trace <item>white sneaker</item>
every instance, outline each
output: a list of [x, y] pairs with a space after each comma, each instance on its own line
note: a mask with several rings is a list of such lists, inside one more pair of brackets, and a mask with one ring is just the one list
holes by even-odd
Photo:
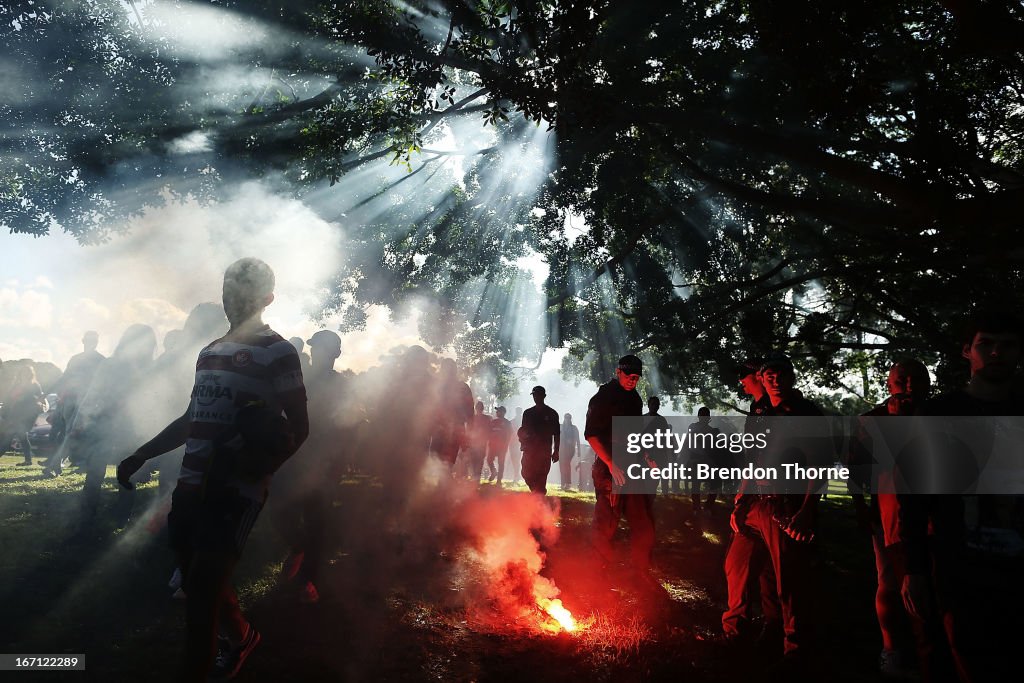
[[183, 582], [183, 578], [182, 573], [180, 568], [176, 568], [171, 578], [168, 583], [168, 588], [173, 591], [176, 591], [181, 588]]

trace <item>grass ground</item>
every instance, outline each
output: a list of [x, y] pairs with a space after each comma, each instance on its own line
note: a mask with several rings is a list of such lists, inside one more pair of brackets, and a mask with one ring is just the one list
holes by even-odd
[[[264, 638], [237, 681], [435, 680], [448, 681], [661, 680], [730, 681], [760, 676], [768, 661], [724, 651], [713, 644], [725, 598], [722, 564], [728, 540], [728, 512], [721, 504], [711, 517], [695, 516], [686, 497], [659, 497], [655, 506], [659, 534], [654, 563], [663, 588], [655, 597], [632, 587], [623, 568], [613, 567], [602, 577], [587, 541], [594, 500], [591, 494], [561, 492], [561, 539], [547, 550], [546, 575], [559, 585], [566, 607], [591, 626], [579, 634], [544, 635], [478, 618], [487, 611], [467, 602], [479, 577], [456, 567], [451, 551], [411, 544], [399, 531], [373, 528], [379, 489], [366, 478], [354, 478], [338, 488], [331, 527], [349, 531], [333, 535], [332, 555], [321, 582], [322, 601], [315, 605], [299, 604], [294, 587], [276, 580], [285, 551], [281, 540], [265, 518], [257, 525], [235, 577], [245, 610]], [[108, 514], [117, 495], [110, 472], [98, 525], [86, 535], [75, 533], [82, 477], [73, 470], [58, 479], [43, 479], [40, 466], [17, 467], [20, 457], [10, 453], [0, 458], [0, 638], [0, 653], [85, 653], [86, 673], [22, 674], [17, 680], [170, 681], [173, 677], [183, 629], [183, 604], [170, 599], [166, 584], [174, 564], [161, 535], [142, 521], [118, 530]], [[823, 503], [820, 531], [821, 621], [818, 629], [826, 661], [823, 680], [872, 681], [880, 644], [873, 610], [874, 568], [868, 540], [856, 529], [848, 498], [836, 488]], [[1000, 625], [983, 644], [982, 672], [996, 675], [1007, 667], [1022, 629], [1020, 561], [971, 557], [975, 580], [964, 588], [979, 623]], [[141, 513], [157, 500], [156, 483], [140, 487], [133, 506]], [[488, 486], [486, 495], [501, 495]]]

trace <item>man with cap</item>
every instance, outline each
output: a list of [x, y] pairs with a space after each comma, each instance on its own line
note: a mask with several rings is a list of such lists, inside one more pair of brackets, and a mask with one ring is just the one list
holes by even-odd
[[558, 413], [550, 407], [545, 405], [546, 389], [542, 386], [536, 386], [530, 391], [536, 405], [524, 411], [522, 418], [522, 425], [518, 431], [522, 452], [522, 476], [531, 492], [546, 495], [546, 482], [552, 464], [559, 461], [560, 433], [560, 426]]
[[[783, 630], [783, 666], [803, 666], [807, 652], [807, 641], [811, 633], [807, 621], [813, 605], [813, 552], [809, 542], [813, 540], [819, 498], [814, 481], [808, 481], [805, 493], [785, 495], [768, 487], [769, 482], [745, 483], [736, 499], [736, 505], [730, 523], [738, 538], [743, 535], [763, 545], [774, 569]], [[795, 372], [790, 359], [782, 354], [767, 358], [759, 372], [770, 406], [764, 415], [771, 417], [806, 417], [823, 416], [822, 411], [795, 388]], [[759, 454], [758, 465], [765, 465], [764, 459], [771, 454], [793, 454], [795, 434], [781, 433], [779, 426], [772, 426], [768, 450]], [[731, 592], [747, 587], [730, 574], [730, 564], [727, 558], [726, 571]]]
[[584, 437], [596, 454], [592, 470], [596, 499], [593, 523], [593, 536], [594, 544], [605, 563], [611, 563], [613, 558], [611, 542], [621, 516], [625, 516], [630, 526], [632, 566], [647, 581], [654, 540], [653, 493], [634, 493], [620, 495], [619, 491], [626, 482], [625, 471], [613, 461], [613, 445], [616, 440], [625, 440], [626, 434], [613, 435], [613, 418], [618, 416], [641, 417], [644, 403], [635, 388], [642, 375], [642, 362], [636, 355], [626, 355], [618, 360], [615, 379], [603, 384], [589, 402]]
[[[733, 527], [733, 533], [725, 560], [725, 569], [728, 591], [728, 608], [721, 618], [726, 642], [739, 643], [753, 637], [753, 605], [759, 595], [763, 621], [757, 641], [761, 643], [778, 638], [777, 634], [782, 632], [781, 615], [774, 569], [770, 563], [767, 550], [755, 531], [745, 525]], [[760, 369], [764, 362], [759, 359], [747, 359], [738, 364], [736, 372], [743, 393], [751, 398], [744, 426], [745, 434], [756, 434], [764, 429], [764, 421], [772, 405], [761, 382]], [[735, 505], [748, 506], [753, 498], [745, 495], [748, 482], [744, 479], [735, 498]], [[748, 449], [744, 464], [757, 462], [758, 452]]]

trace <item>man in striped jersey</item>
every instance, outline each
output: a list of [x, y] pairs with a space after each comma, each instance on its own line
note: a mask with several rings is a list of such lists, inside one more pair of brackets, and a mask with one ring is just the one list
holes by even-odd
[[184, 574], [184, 589], [187, 596], [187, 639], [182, 681], [233, 678], [261, 637], [242, 615], [230, 579], [248, 535], [264, 503], [272, 474], [308, 436], [306, 397], [299, 358], [295, 348], [262, 321], [262, 312], [273, 301], [274, 275], [268, 264], [254, 258], [244, 258], [229, 266], [224, 276], [223, 305], [231, 327], [225, 336], [210, 343], [199, 353], [191, 399], [186, 412], [118, 466], [118, 480], [129, 489], [128, 479], [146, 461], [185, 444], [185, 453], [168, 520], [169, 537]]

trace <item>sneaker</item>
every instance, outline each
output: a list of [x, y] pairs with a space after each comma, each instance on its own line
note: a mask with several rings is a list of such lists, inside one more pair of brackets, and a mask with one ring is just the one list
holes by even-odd
[[168, 583], [168, 588], [173, 591], [176, 591], [182, 587], [183, 582], [183, 578], [182, 573], [180, 568], [176, 568], [170, 579]]
[[318, 602], [320, 598], [318, 591], [315, 585], [312, 581], [307, 581], [301, 590], [299, 598], [301, 603], [306, 604], [314, 604]]
[[210, 675], [209, 680], [230, 680], [237, 675], [245, 661], [261, 640], [259, 632], [250, 624], [245, 638], [241, 644], [233, 648], [229, 644], [225, 647], [220, 648]]
[[285, 560], [282, 567], [282, 574], [286, 579], [291, 580], [295, 578], [303, 563], [304, 559], [304, 552], [301, 551], [297, 552], [291, 551]]

